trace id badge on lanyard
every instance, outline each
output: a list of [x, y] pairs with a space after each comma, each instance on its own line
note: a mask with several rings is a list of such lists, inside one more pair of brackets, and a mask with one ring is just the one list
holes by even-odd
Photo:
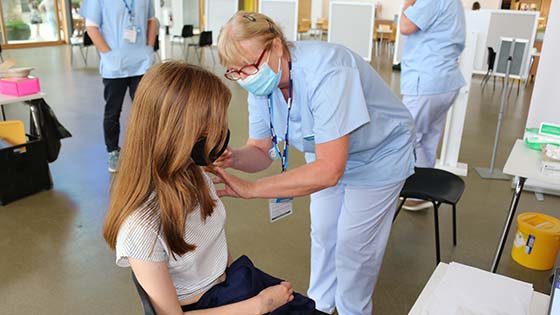
[[[270, 115], [270, 125], [272, 136], [273, 147], [269, 152], [270, 157], [274, 160], [278, 159], [281, 160], [282, 166], [282, 173], [288, 169], [288, 154], [289, 142], [288, 138], [289, 134], [289, 119], [292, 106], [292, 86], [291, 73], [290, 74], [288, 105], [288, 111], [286, 127], [286, 132], [284, 140], [284, 145], [283, 152], [281, 152], [278, 143], [278, 139], [273, 124], [273, 107], [272, 98], [269, 94], [268, 100]], [[274, 198], [269, 200], [269, 210], [270, 222], [272, 223], [293, 214], [293, 198]], [[291, 72], [291, 62], [289, 62], [290, 72]]]
[[135, 13], [134, 8], [135, 4], [135, 0], [131, 0], [133, 1], [129, 5], [126, 0], [122, 0], [126, 8], [128, 14], [129, 22], [128, 27], [125, 29], [123, 34], [124, 40], [132, 44], [136, 44], [137, 38], [139, 32], [139, 28], [135, 24]]

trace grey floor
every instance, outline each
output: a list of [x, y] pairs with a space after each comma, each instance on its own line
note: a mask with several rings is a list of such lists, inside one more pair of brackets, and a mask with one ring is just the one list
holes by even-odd
[[[88, 67], [77, 57], [74, 69], [70, 65], [70, 47], [51, 47], [5, 51], [4, 57], [16, 57], [20, 66], [35, 66], [48, 102], [54, 109], [60, 120], [74, 134], [73, 138], [64, 140], [61, 155], [51, 166], [55, 189], [34, 195], [0, 208], [0, 314], [141, 314], [140, 303], [130, 280], [130, 270], [116, 267], [113, 254], [106, 245], [100, 233], [107, 204], [110, 176], [106, 169], [106, 155], [102, 135], [102, 119], [103, 105], [101, 80], [97, 71], [97, 56], [91, 49]], [[469, 164], [469, 175], [465, 178], [466, 190], [458, 207], [458, 247], [452, 246], [450, 209], [444, 206], [441, 211], [442, 259], [447, 262], [455, 261], [485, 269], [489, 269], [512, 194], [510, 181], [481, 180], [472, 168], [489, 164], [499, 105], [500, 81], [495, 92], [490, 88], [480, 91], [480, 78], [474, 78], [463, 138], [460, 160]], [[265, 200], [224, 200], [228, 210], [227, 232], [231, 251], [235, 257], [246, 253], [262, 269], [293, 282], [298, 291], [305, 292], [308, 285], [309, 259], [309, 231], [308, 198], [297, 198], [295, 215], [276, 223], [268, 224]], [[407, 314], [435, 267], [432, 211], [403, 212], [394, 225], [374, 296], [374, 314]], [[531, 92], [531, 85], [517, 96], [513, 91], [506, 107], [503, 130], [498, 153], [497, 166], [502, 167], [515, 140], [523, 135]], [[247, 134], [246, 93], [234, 84], [229, 83], [234, 96], [230, 109], [230, 124], [233, 146], [243, 145]], [[509, 256], [514, 227], [511, 232], [498, 273], [533, 283], [536, 290], [546, 293], [548, 272], [531, 271], [515, 263]], [[519, 207], [519, 211], [534, 211], [558, 215], [560, 204], [558, 197], [546, 196], [544, 202], [538, 202], [533, 193], [524, 192]], [[385, 54], [371, 62], [397, 94], [400, 75], [392, 70]], [[11, 105], [7, 113], [13, 117], [27, 118], [21, 105]], [[303, 164], [302, 154], [293, 152], [291, 166]], [[248, 178], [277, 173], [279, 164], [268, 171]], [[122, 120], [124, 124], [131, 104], [127, 101]], [[220, 76], [223, 69], [217, 66], [213, 68]]]

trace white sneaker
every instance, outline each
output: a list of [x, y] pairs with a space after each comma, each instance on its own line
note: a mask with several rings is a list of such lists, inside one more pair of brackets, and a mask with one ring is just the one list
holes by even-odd
[[118, 168], [119, 152], [120, 151], [116, 150], [109, 153], [108, 162], [108, 168], [109, 172], [113, 173], [117, 172]]

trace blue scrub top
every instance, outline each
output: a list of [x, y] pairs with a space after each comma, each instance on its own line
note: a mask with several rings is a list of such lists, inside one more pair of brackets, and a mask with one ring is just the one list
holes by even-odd
[[[143, 75], [154, 64], [154, 52], [153, 48], [147, 45], [147, 26], [148, 20], [155, 17], [154, 10], [153, 0], [84, 0], [80, 10], [80, 14], [87, 19], [99, 25], [100, 30], [111, 51], [105, 53], [101, 53], [100, 73], [103, 78], [122, 78]], [[132, 8], [135, 13], [134, 22], [139, 31], [137, 35], [136, 43], [132, 44], [124, 39], [124, 31], [131, 26], [129, 15], [125, 2]]]
[[465, 46], [466, 29], [465, 22], [465, 15], [461, 0], [417, 0], [414, 5], [409, 7], [404, 13], [420, 30], [408, 36], [406, 40], [401, 63], [401, 94], [413, 96], [441, 94], [457, 90], [464, 86], [465, 82], [460, 71], [458, 59]]
[[[414, 172], [413, 138], [414, 132], [413, 120], [410, 113], [370, 65], [361, 57], [343, 46], [323, 42], [305, 41], [296, 43], [290, 48], [292, 60], [293, 102], [290, 118], [289, 140], [291, 145], [300, 151], [304, 152], [308, 163], [315, 160], [315, 145], [334, 140], [349, 134], [349, 153], [345, 172], [340, 182], [348, 185], [364, 187], [381, 187], [397, 183], [405, 179]], [[249, 94], [249, 136], [253, 139], [264, 139], [271, 136], [270, 123], [270, 116], [267, 97], [260, 97]], [[274, 127], [279, 138], [284, 138], [286, 129], [287, 104], [279, 88], [272, 93]]]

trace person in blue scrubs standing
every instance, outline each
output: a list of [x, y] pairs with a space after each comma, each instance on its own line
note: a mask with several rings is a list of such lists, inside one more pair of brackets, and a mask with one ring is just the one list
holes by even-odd
[[[244, 147], [230, 150], [217, 161], [213, 170], [217, 177], [216, 181], [225, 184], [218, 195], [245, 198], [270, 198], [271, 217], [283, 208], [278, 203], [290, 202], [290, 198], [311, 194], [311, 271], [308, 295], [315, 300], [317, 309], [331, 314], [336, 308], [341, 315], [372, 315], [372, 296], [389, 235], [400, 191], [405, 181], [414, 171], [413, 143], [414, 139], [414, 127], [411, 115], [371, 66], [358, 55], [343, 46], [316, 41], [288, 42], [277, 24], [264, 15], [252, 12], [238, 12], [222, 28], [218, 43], [220, 61], [227, 69], [226, 78], [237, 82], [248, 91], [249, 123], [249, 139]], [[282, 167], [282, 173], [250, 182], [230, 174], [223, 169], [229, 167], [246, 172], [257, 172], [268, 168], [274, 159], [280, 159]], [[289, 168], [288, 145], [304, 153], [308, 164], [295, 168]]]
[[120, 125], [119, 121], [124, 99], [127, 89], [132, 100], [143, 74], [154, 64], [154, 47], [156, 36], [156, 24], [153, 0], [84, 0], [80, 12], [86, 20], [86, 30], [101, 55], [100, 72], [103, 79], [105, 104], [103, 128], [106, 147], [109, 154], [109, 172], [116, 172], [118, 166]]
[[[401, 65], [401, 92], [405, 106], [409, 109], [414, 118], [416, 127], [416, 143], [415, 147], [417, 156], [416, 167], [435, 167], [437, 147], [441, 137], [447, 112], [456, 98], [461, 87], [465, 85], [459, 66], [459, 58], [465, 46], [465, 16], [462, 0], [407, 0], [400, 21], [400, 29], [402, 34], [408, 36], [404, 47]], [[420, 210], [431, 206], [431, 202], [407, 200], [403, 208], [410, 210]]]

